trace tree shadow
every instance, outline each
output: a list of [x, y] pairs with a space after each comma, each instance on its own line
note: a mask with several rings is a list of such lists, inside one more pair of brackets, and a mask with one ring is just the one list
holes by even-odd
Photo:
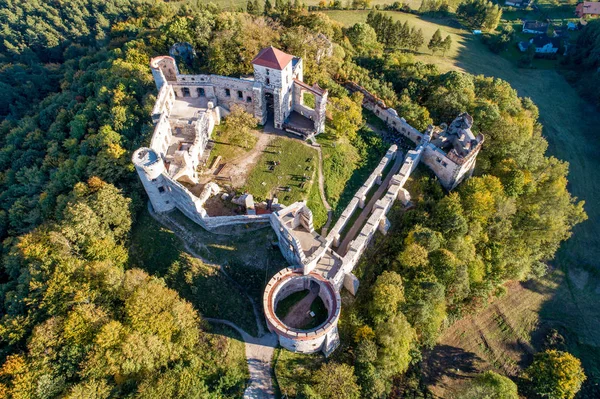
[[424, 356], [424, 362], [423, 375], [428, 385], [434, 385], [438, 383], [445, 377], [453, 379], [465, 379], [470, 378], [464, 374], [471, 374], [479, 371], [475, 363], [484, 361], [474, 353], [465, 351], [461, 348], [448, 345], [437, 345], [431, 350], [426, 352]]

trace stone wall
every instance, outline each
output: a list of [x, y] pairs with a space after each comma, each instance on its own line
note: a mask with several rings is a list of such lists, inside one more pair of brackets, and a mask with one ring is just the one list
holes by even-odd
[[[424, 149], [423, 161], [436, 175], [443, 186], [448, 190], [452, 190], [464, 179], [471, 176], [475, 167], [476, 158], [483, 142], [483, 136], [479, 135], [477, 139], [479, 143], [467, 156], [461, 157], [451, 152], [447, 153], [438, 147], [431, 143]], [[362, 87], [352, 82], [347, 82], [346, 87], [353, 92], [360, 92], [364, 95], [363, 106], [371, 111], [378, 117], [387, 124], [388, 128], [406, 137], [419, 146], [427, 133], [422, 133], [408, 124], [404, 118], [398, 116], [397, 112], [392, 108], [388, 107], [385, 102]]]
[[175, 60], [169, 56], [159, 56], [151, 59], [150, 63], [151, 69], [157, 88], [160, 90], [163, 85], [167, 82], [175, 82], [179, 73]]
[[414, 143], [418, 145], [421, 141], [423, 137], [423, 134], [406, 122], [406, 120], [398, 115], [397, 111], [392, 108], [387, 106], [383, 100], [382, 100], [354, 82], [347, 82], [346, 87], [353, 92], [359, 92], [363, 94], [363, 107], [371, 111], [379, 118], [387, 124], [388, 128], [408, 138]]
[[429, 136], [424, 136], [423, 143], [416, 150], [412, 150], [407, 153], [400, 171], [391, 178], [386, 194], [376, 202], [371, 214], [358, 235], [350, 244], [344, 257], [342, 266], [333, 279], [335, 286], [340, 290], [343, 284], [351, 287], [352, 292], [356, 292], [358, 281], [351, 275], [354, 268], [370, 242], [377, 231], [386, 234], [390, 226], [386, 216], [395, 201], [403, 189], [403, 186], [412, 172], [416, 168], [429, 141]]
[[394, 160], [397, 154], [397, 145], [392, 145], [388, 150], [378, 165], [370, 175], [365, 182], [357, 191], [353, 198], [344, 210], [339, 218], [333, 227], [329, 232], [327, 236], [327, 241], [328, 245], [339, 246], [340, 234], [350, 219], [357, 208], [364, 208], [367, 195], [375, 184], [381, 184], [383, 177], [383, 172], [387, 165]]

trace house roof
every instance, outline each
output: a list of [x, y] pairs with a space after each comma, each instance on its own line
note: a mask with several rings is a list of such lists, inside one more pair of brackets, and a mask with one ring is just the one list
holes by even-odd
[[544, 32], [546, 31], [548, 27], [548, 23], [537, 21], [525, 21], [523, 27], [523, 29], [525, 29]]
[[545, 35], [540, 35], [531, 39], [531, 43], [533, 43], [536, 48], [542, 47], [548, 44], [548, 43], [552, 43], [552, 47], [554, 48], [558, 48], [560, 43], [560, 41], [559, 40], [555, 38], [551, 38]]
[[252, 64], [258, 65], [279, 70], [283, 70], [294, 57], [293, 56], [271, 46], [261, 50], [256, 57], [252, 60]]
[[595, 2], [585, 1], [582, 3], [578, 4], [577, 8], [581, 10], [582, 10], [583, 14], [591, 14], [596, 15], [600, 14], [600, 2]]

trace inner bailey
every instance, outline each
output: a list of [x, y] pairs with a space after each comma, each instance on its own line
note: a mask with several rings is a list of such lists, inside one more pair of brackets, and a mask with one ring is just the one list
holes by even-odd
[[[257, 215], [252, 207], [246, 207], [248, 215], [210, 217], [204, 208], [205, 201], [213, 194], [218, 194], [218, 186], [205, 190], [198, 198], [185, 185], [198, 185], [198, 169], [207, 157], [206, 150], [215, 125], [219, 124], [223, 116], [227, 116], [233, 106], [238, 106], [254, 116], [263, 125], [272, 116], [275, 127], [283, 128], [304, 138], [309, 138], [324, 131], [327, 92], [316, 85], [310, 86], [303, 82], [303, 59], [285, 53], [270, 46], [260, 51], [253, 61], [255, 76], [250, 78], [236, 78], [207, 74], [186, 75], [179, 72], [175, 59], [170, 56], [159, 56], [150, 60], [150, 66], [158, 91], [157, 99], [152, 111], [152, 119], [155, 126], [149, 147], [143, 147], [134, 152], [132, 161], [155, 211], [161, 213], [177, 209], [206, 229], [215, 231], [224, 226], [240, 224], [256, 224], [267, 226], [270, 221], [269, 215]], [[314, 109], [304, 104], [304, 93], [312, 94], [315, 100]], [[278, 204], [273, 204], [273, 210], [283, 208]]]

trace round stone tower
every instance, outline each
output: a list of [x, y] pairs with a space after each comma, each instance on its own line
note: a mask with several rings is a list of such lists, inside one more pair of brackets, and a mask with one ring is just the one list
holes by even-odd
[[166, 169], [163, 161], [155, 151], [146, 147], [142, 147], [135, 151], [132, 157], [132, 161], [153, 207], [156, 212], [166, 212], [174, 209], [174, 204], [169, 199], [170, 188], [168, 184], [168, 180], [164, 178], [163, 173]]

